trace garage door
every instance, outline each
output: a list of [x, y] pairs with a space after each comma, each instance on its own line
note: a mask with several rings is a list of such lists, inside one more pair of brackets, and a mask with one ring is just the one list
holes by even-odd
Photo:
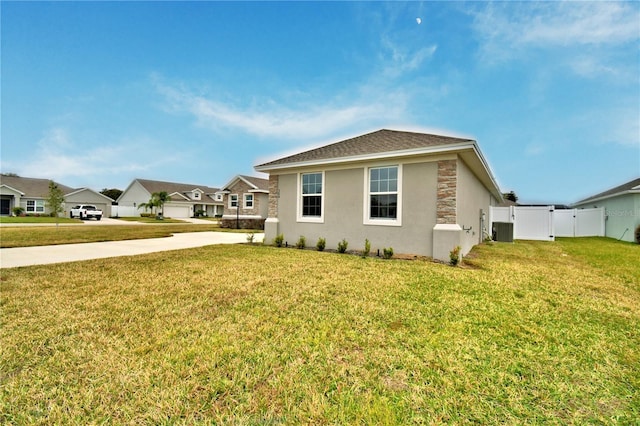
[[170, 218], [188, 218], [191, 216], [190, 211], [190, 206], [168, 206], [164, 205], [164, 216]]

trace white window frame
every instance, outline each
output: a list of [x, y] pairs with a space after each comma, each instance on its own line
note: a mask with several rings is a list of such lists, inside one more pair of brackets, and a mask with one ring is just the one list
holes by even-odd
[[[228, 206], [230, 209], [234, 209], [238, 208], [239, 200], [238, 194], [230, 194], [229, 197], [229, 201]], [[233, 204], [235, 202], [235, 207]], [[235, 200], [234, 199], [235, 196]]]
[[[45, 211], [45, 205], [44, 200], [26, 200], [26, 205], [25, 212], [28, 213], [44, 213]], [[29, 203], [33, 201], [33, 207], [30, 209]]]
[[[247, 193], [243, 194], [243, 201], [244, 209], [253, 209], [254, 205], [254, 194], [250, 193]], [[248, 199], [250, 196], [250, 204], [249, 206], [249, 201]]]
[[196, 191], [192, 194], [194, 195], [194, 200], [199, 200], [201, 199], [201, 195], [200, 192]]
[[[363, 224], [367, 225], [390, 226], [402, 226], [402, 183], [403, 169], [402, 164], [381, 164], [365, 168], [364, 179], [364, 192], [363, 215]], [[397, 194], [397, 204], [396, 217], [395, 219], [385, 218], [370, 218], [370, 202], [371, 198], [370, 183], [371, 169], [389, 168], [387, 167], [397, 167], [397, 191], [390, 191], [389, 194]]]
[[[314, 223], [324, 223], [325, 203], [325, 171], [314, 171], [312, 172], [297, 173], [297, 222]], [[316, 196], [319, 195], [321, 198], [321, 212], [320, 216], [303, 216], [303, 207], [302, 178], [303, 175], [308, 175], [311, 174], [321, 174], [321, 187], [322, 189], [320, 194], [312, 194]]]

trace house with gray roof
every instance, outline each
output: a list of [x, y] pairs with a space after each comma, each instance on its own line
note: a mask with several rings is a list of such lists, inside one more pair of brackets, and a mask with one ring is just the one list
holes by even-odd
[[640, 177], [623, 184], [584, 199], [573, 204], [572, 207], [580, 209], [601, 207], [605, 207], [605, 235], [612, 238], [619, 239], [630, 242], [634, 242], [634, 231], [640, 224]]
[[128, 186], [118, 199], [118, 216], [138, 216], [146, 211], [142, 206], [148, 203], [154, 193], [165, 192], [169, 195], [170, 199], [163, 207], [165, 217], [176, 218], [187, 218], [198, 216], [216, 217], [222, 215], [223, 207], [222, 200], [216, 200], [215, 195], [220, 189], [203, 185], [189, 184], [143, 179], [134, 179]]
[[[48, 215], [50, 211], [46, 202], [49, 195], [49, 179], [31, 178], [9, 175], [0, 175], [0, 215], [5, 216], [11, 215], [15, 207], [22, 207], [25, 213], [31, 215]], [[93, 205], [102, 210], [105, 216], [109, 216], [111, 212], [111, 206], [113, 202], [111, 198], [89, 188], [80, 188], [76, 189], [56, 182], [57, 187], [64, 193], [64, 215], [68, 215], [68, 211], [76, 205], [83, 204]]]
[[222, 227], [246, 229], [263, 229], [268, 212], [269, 194], [269, 180], [252, 176], [240, 175], [236, 175], [216, 193], [217, 198], [223, 202], [223, 214], [221, 222]]
[[501, 192], [475, 140], [438, 135], [383, 129], [255, 166], [257, 171], [269, 174], [269, 196], [268, 217], [265, 223], [265, 241], [271, 241], [280, 233], [289, 244], [294, 244], [302, 235], [312, 247], [319, 238], [325, 238], [327, 247], [335, 247], [343, 238], [349, 242], [349, 249], [363, 250], [365, 239], [370, 240], [372, 252], [390, 247], [397, 253], [430, 256], [437, 260], [449, 261], [449, 252], [459, 245], [463, 255], [488, 235], [488, 208], [502, 201]]

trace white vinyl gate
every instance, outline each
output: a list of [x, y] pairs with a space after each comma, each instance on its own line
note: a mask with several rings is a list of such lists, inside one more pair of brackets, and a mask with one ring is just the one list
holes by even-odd
[[555, 241], [555, 237], [605, 236], [605, 208], [561, 210], [555, 210], [553, 206], [528, 207], [520, 206], [512, 206], [510, 207], [490, 207], [490, 228], [493, 229], [493, 223], [504, 222], [513, 224], [513, 239]]
[[605, 220], [606, 220], [604, 208], [593, 208], [589, 209], [555, 210], [554, 217], [555, 237], [576, 237], [601, 236], [605, 236]]

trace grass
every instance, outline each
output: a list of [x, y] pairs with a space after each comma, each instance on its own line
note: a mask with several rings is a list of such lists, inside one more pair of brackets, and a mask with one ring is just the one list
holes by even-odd
[[132, 424], [530, 424], [635, 424], [640, 416], [640, 246], [603, 239], [566, 239], [555, 242], [524, 242], [478, 246], [463, 269], [422, 261], [389, 260], [250, 245], [216, 246], [133, 257], [1, 270], [0, 383], [0, 422], [11, 424], [123, 423]]
[[80, 243], [90, 242], [111, 241], [167, 237], [174, 233], [212, 231], [226, 231], [214, 225], [174, 224], [148, 226], [131, 224], [133, 225], [108, 225], [51, 227], [0, 227], [0, 247], [5, 248]]
[[[0, 223], [15, 224], [15, 223], [26, 224], [55, 224], [56, 222], [56, 218], [47, 216], [39, 216], [41, 217], [29, 216], [18, 217], [10, 216], [0, 216]], [[59, 224], [78, 224], [83, 222], [79, 219], [73, 219], [66, 217], [59, 217], [57, 220]]]

